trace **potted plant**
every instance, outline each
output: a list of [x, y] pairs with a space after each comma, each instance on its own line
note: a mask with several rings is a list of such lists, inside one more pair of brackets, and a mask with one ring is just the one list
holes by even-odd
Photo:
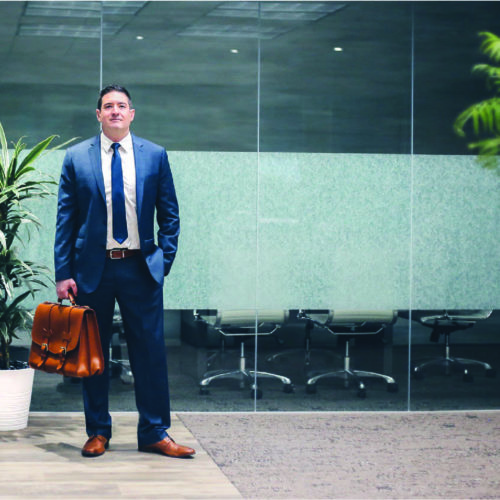
[[466, 127], [469, 135], [473, 135], [476, 139], [468, 143], [468, 149], [477, 150], [479, 163], [484, 167], [495, 171], [500, 175], [500, 164], [499, 160], [500, 146], [500, 38], [489, 32], [481, 32], [477, 34], [483, 39], [480, 48], [481, 52], [488, 57], [496, 66], [488, 64], [475, 64], [472, 69], [473, 74], [477, 74], [486, 77], [487, 88], [492, 91], [493, 97], [471, 105], [458, 116], [454, 123], [454, 132], [461, 137], [467, 138]]
[[[45, 279], [48, 274], [48, 269], [33, 262], [24, 260], [19, 251], [31, 228], [40, 226], [38, 219], [26, 204], [30, 200], [51, 196], [50, 185], [56, 184], [53, 180], [40, 178], [33, 165], [47, 149], [56, 136], [52, 135], [39, 143], [26, 153], [22, 137], [14, 145], [10, 153], [4, 130], [0, 122], [0, 430], [12, 430], [24, 428], [27, 424], [34, 371], [24, 362], [11, 359], [10, 347], [14, 338], [19, 338], [18, 334], [25, 329], [32, 319], [31, 312], [22, 304], [29, 296], [33, 296], [40, 286], [46, 286]], [[52, 149], [63, 147], [66, 143]]]

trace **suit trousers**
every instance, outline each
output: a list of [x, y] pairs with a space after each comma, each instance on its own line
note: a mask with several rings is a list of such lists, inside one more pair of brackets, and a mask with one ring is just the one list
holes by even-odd
[[81, 305], [87, 305], [96, 311], [105, 362], [104, 374], [83, 379], [83, 397], [87, 435], [101, 435], [109, 439], [112, 435], [112, 423], [109, 411], [109, 384], [110, 380], [109, 351], [112, 333], [115, 300], [117, 301], [121, 312], [132, 372], [134, 377], [136, 405], [139, 413], [138, 432], [138, 445], [143, 446], [162, 440], [167, 434], [167, 430], [170, 426], [170, 405], [167, 372], [166, 350], [163, 334], [163, 287], [153, 279], [142, 256], [138, 255], [123, 259], [115, 260], [107, 258], [102, 278], [96, 290], [89, 294], [79, 293], [76, 301]]

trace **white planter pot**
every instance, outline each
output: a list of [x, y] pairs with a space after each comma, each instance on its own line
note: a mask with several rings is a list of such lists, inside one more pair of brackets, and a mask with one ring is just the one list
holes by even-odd
[[0, 370], [0, 431], [18, 430], [27, 427], [34, 375], [34, 370], [30, 368], [13, 370]]

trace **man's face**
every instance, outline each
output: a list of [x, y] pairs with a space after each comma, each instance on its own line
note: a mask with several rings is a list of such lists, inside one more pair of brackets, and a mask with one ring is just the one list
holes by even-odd
[[135, 110], [130, 108], [128, 98], [123, 92], [113, 91], [106, 94], [102, 97], [102, 102], [101, 109], [96, 110], [97, 119], [102, 125], [102, 129], [105, 135], [115, 140], [120, 140], [128, 134], [130, 125], [134, 118]]

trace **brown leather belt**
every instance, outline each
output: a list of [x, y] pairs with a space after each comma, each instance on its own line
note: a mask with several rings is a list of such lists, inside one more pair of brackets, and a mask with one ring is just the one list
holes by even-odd
[[122, 259], [134, 256], [139, 254], [142, 252], [138, 249], [131, 250], [129, 249], [114, 249], [110, 250], [106, 250], [106, 257], [111, 259], [113, 260]]

